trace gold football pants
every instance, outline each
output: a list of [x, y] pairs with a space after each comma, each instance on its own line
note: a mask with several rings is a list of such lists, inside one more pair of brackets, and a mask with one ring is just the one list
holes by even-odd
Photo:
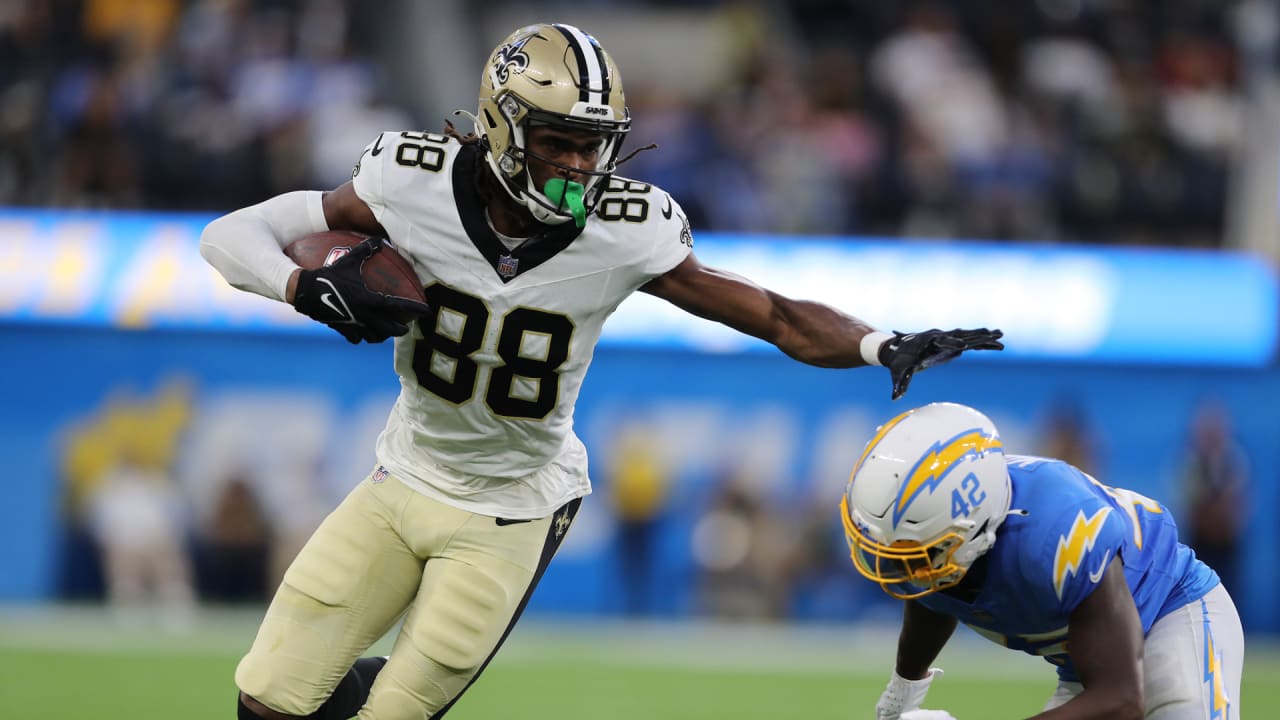
[[479, 675], [512, 629], [573, 519], [581, 500], [573, 500], [548, 517], [512, 523], [454, 508], [415, 492], [381, 469], [365, 479], [318, 528], [287, 570], [249, 652], [241, 661], [234, 676], [240, 689], [270, 708], [293, 715], [310, 715], [327, 699], [354, 661], [405, 615], [389, 659], [358, 717], [365, 720], [440, 718]]

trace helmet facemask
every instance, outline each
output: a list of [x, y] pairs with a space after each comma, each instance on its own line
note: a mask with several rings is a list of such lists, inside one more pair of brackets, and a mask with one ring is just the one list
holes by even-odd
[[[503, 93], [496, 104], [502, 122], [507, 125], [510, 141], [500, 155], [491, 149], [486, 158], [499, 183], [513, 200], [527, 208], [540, 223], [558, 224], [577, 219], [580, 225], [594, 210], [615, 168], [625, 134], [629, 131], [629, 117], [618, 123], [580, 119], [535, 109], [514, 93]], [[599, 134], [602, 139], [595, 168], [587, 170], [561, 164], [527, 149], [529, 129], [541, 126]], [[530, 158], [559, 170], [565, 170], [582, 177], [581, 208], [570, 207], [570, 192], [550, 193], [559, 196], [553, 200], [544, 189], [536, 187], [528, 166]]]
[[[845, 496], [841, 499], [841, 512], [853, 562], [859, 573], [879, 584], [886, 593], [898, 599], [913, 599], [955, 586], [962, 580], [972, 564], [992, 546], [995, 536], [994, 531], [982, 528], [968, 541], [961, 532], [948, 532], [926, 543], [913, 540], [897, 540], [887, 544], [876, 541], [869, 525], [854, 521]], [[967, 522], [962, 521], [957, 524], [962, 531]]]

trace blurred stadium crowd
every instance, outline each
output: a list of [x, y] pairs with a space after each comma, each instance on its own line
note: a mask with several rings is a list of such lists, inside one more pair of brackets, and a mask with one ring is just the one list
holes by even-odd
[[[715, 87], [684, 92], [620, 57], [635, 123], [630, 146], [657, 141], [661, 149], [639, 155], [622, 173], [661, 184], [681, 200], [696, 228], [785, 233], [866, 234], [1206, 246], [1223, 244], [1227, 189], [1241, 140], [1242, 92], [1248, 65], [1241, 47], [1241, 1], [1031, 0], [1019, 3], [800, 0], [756, 3], [586, 2], [540, 9], [541, 19], [571, 17], [606, 44], [628, 42], [622, 22], [595, 29], [587, 19], [608, 12], [691, 17], [730, 38], [730, 51], [695, 59], [714, 64]], [[452, 107], [474, 108], [471, 94], [450, 99], [451, 107], [425, 108], [419, 88], [460, 72], [470, 78], [481, 57], [436, 57], [444, 64], [406, 73], [403, 43], [383, 42], [394, 28], [419, 19], [443, 18], [481, 54], [498, 38], [480, 19], [518, 4], [497, 1], [432, 3], [428, 13], [409, 2], [379, 2], [376, 11], [352, 0], [2, 0], [0, 9], [0, 205], [226, 210], [287, 190], [342, 182], [361, 148], [378, 130], [396, 127], [438, 129]], [[646, 37], [654, 54], [692, 53]]]

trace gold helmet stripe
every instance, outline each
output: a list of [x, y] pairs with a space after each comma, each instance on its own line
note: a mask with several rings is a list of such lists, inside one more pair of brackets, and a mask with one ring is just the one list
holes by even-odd
[[574, 53], [579, 71], [579, 79], [580, 101], [592, 104], [608, 104], [610, 85], [607, 64], [604, 59], [602, 50], [594, 38], [574, 26], [563, 24], [552, 25], [563, 34]]

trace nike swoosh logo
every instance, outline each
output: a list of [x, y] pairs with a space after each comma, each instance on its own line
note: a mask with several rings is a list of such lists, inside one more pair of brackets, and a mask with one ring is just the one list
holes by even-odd
[[499, 517], [494, 519], [498, 526], [504, 526], [525, 523], [531, 522], [531, 519], [508, 519]]
[[1109, 555], [1110, 551], [1108, 549], [1104, 554], [1104, 555], [1096, 570], [1089, 573], [1089, 578], [1092, 583], [1098, 583], [1102, 578], [1108, 566]]
[[330, 281], [324, 278], [318, 278], [316, 281], [324, 283], [330, 287], [331, 292], [325, 292], [320, 295], [320, 301], [334, 312], [338, 317], [337, 322], [343, 322], [345, 323], [354, 322], [354, 319], [344, 300]]
[[371, 151], [371, 156], [375, 156], [379, 155], [382, 150], [381, 144], [383, 135], [382, 137], [381, 133], [376, 140], [374, 145]]
[[672, 205], [670, 195], [667, 195], [666, 200], [666, 205], [661, 212], [665, 219], [671, 219], [672, 215]]

